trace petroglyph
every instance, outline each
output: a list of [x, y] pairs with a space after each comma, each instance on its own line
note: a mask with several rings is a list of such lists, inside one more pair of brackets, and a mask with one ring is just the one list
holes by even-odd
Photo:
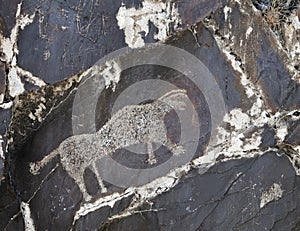
[[148, 157], [147, 161], [150, 165], [156, 163], [157, 161], [153, 152], [152, 143], [158, 143], [163, 145], [169, 149], [174, 155], [178, 155], [184, 152], [182, 147], [168, 139], [166, 127], [164, 123], [164, 118], [166, 114], [172, 110], [185, 110], [185, 105], [184, 101], [187, 97], [185, 90], [173, 90], [151, 103], [140, 105], [129, 105], [116, 112], [111, 118], [99, 131], [94, 134], [83, 134], [70, 137], [65, 140], [54, 150], [40, 161], [35, 163], [30, 163], [30, 172], [35, 175], [49, 162], [58, 155], [60, 156], [60, 161], [64, 169], [75, 181], [78, 185], [82, 193], [85, 200], [87, 201], [91, 198], [86, 189], [83, 177], [84, 171], [88, 166], [94, 172], [101, 188], [102, 193], [105, 193], [107, 190], [103, 183], [102, 179], [97, 170], [96, 161], [105, 155], [112, 155], [116, 150], [133, 145], [143, 143], [147, 144], [148, 148]]

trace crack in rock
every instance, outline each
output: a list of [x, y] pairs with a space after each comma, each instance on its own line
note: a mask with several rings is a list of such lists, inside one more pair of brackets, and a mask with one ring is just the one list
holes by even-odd
[[[116, 202], [128, 197], [133, 196], [130, 205], [124, 210], [118, 214], [110, 216], [108, 219], [109, 223], [114, 220], [128, 217], [135, 213], [137, 209], [145, 204], [151, 204], [151, 200], [164, 193], [169, 191], [177, 185], [183, 177], [187, 175], [192, 169], [201, 169], [202, 173], [209, 169], [210, 167], [214, 165], [216, 161], [207, 160], [206, 156], [201, 156], [182, 166], [172, 170], [166, 175], [156, 179], [149, 183], [145, 185], [138, 187], [131, 187], [126, 189], [124, 193], [116, 193], [99, 198], [92, 202], [84, 203], [76, 213], [73, 222], [73, 227], [78, 219], [86, 215], [97, 210], [106, 206], [113, 208]], [[262, 155], [269, 151], [269, 150], [263, 152]]]
[[9, 70], [7, 75], [8, 81], [8, 91], [9, 95], [13, 98], [21, 94], [25, 91], [24, 85], [20, 77], [24, 77], [24, 80], [33, 84], [40, 87], [45, 85], [44, 81], [19, 67], [17, 63], [17, 57], [19, 53], [18, 46], [18, 39], [20, 30], [24, 30], [24, 28], [32, 23], [35, 17], [35, 13], [31, 15], [25, 15], [21, 13], [23, 1], [18, 4], [16, 13], [15, 18], [16, 16], [16, 23], [12, 29], [9, 37], [7, 38], [0, 34], [0, 45], [1, 55], [0, 59], [7, 64]]
[[[130, 205], [120, 213], [109, 217], [108, 221], [127, 217], [137, 212], [136, 209], [147, 203], [151, 205], [151, 201], [159, 195], [172, 189], [193, 169], [198, 168], [207, 169], [216, 163], [219, 156], [225, 155], [225, 161], [232, 159], [250, 158], [256, 155], [261, 155], [270, 150], [281, 151], [290, 157], [295, 169], [300, 165], [295, 161], [299, 159], [300, 146], [294, 147], [284, 143], [288, 133], [290, 122], [299, 120], [299, 116], [294, 113], [298, 110], [273, 112], [265, 106], [262, 89], [249, 80], [245, 66], [241, 58], [236, 54], [230, 33], [223, 36], [216, 32], [220, 29], [206, 20], [208, 28], [212, 29], [214, 37], [219, 48], [239, 76], [239, 81], [251, 106], [245, 109], [234, 108], [225, 115], [223, 121], [227, 126], [219, 126], [217, 143], [202, 156], [182, 166], [172, 170], [165, 176], [158, 178], [147, 184], [139, 187], [131, 187], [120, 193], [115, 193], [81, 204], [74, 217], [73, 226], [82, 217], [106, 206], [113, 208], [121, 199], [132, 197]], [[102, 72], [106, 88], [112, 87], [113, 92], [120, 79], [120, 69], [117, 62], [107, 63], [101, 69], [90, 69], [84, 74], [80, 75], [54, 86], [48, 86], [30, 73], [17, 67], [16, 62], [17, 51], [11, 55], [16, 59], [12, 60], [18, 73], [22, 73], [29, 78], [25, 81], [30, 81], [36, 85], [44, 87], [26, 96], [20, 95], [14, 108], [14, 118], [22, 117], [21, 110], [25, 108], [27, 101], [34, 101], [34, 105], [26, 115], [28, 120], [40, 125], [49, 114], [62, 103], [58, 100], [46, 106], [47, 101], [45, 96], [47, 89], [53, 91], [53, 95], [68, 97], [72, 91], [77, 89], [75, 85], [80, 82], [84, 75]], [[149, 33], [149, 20], [160, 30], [155, 38], [162, 41], [169, 35], [169, 22], [180, 24], [179, 16], [175, 6], [170, 3], [155, 2], [154, 8], [154, 1], [145, 0], [141, 9], [127, 9], [123, 4], [117, 15], [119, 27], [124, 30], [126, 37], [126, 43], [132, 48], [144, 46], [144, 41], [139, 32]], [[263, 129], [265, 125], [274, 129], [278, 144], [278, 148], [264, 150], [260, 147]], [[262, 193], [260, 204], [261, 208], [272, 201], [276, 201], [282, 197], [283, 191], [280, 185], [275, 183], [270, 189]], [[21, 202], [21, 208], [26, 230], [35, 230], [30, 210], [29, 203]], [[224, 8], [225, 20], [228, 20], [232, 11], [230, 7]], [[246, 38], [253, 36], [253, 29], [250, 25], [246, 32]], [[33, 20], [34, 16], [23, 16], [28, 18]], [[176, 18], [172, 19], [174, 10]], [[123, 22], [127, 19], [127, 24]], [[64, 95], [67, 90], [67, 96]]]
[[[217, 140], [214, 148], [218, 147], [219, 152], [218, 156], [227, 159], [233, 159], [251, 156], [253, 150], [261, 151], [261, 136], [265, 126], [266, 125], [274, 130], [277, 142], [279, 146], [284, 144], [284, 140], [288, 134], [288, 128], [290, 127], [291, 121], [299, 121], [299, 109], [288, 111], [278, 111], [273, 114], [271, 109], [267, 108], [264, 102], [264, 95], [263, 91], [259, 85], [255, 85], [245, 73], [245, 66], [241, 58], [235, 53], [234, 48], [235, 47], [234, 38], [229, 34], [222, 36], [219, 29], [214, 21], [208, 18], [205, 21], [205, 25], [213, 31], [213, 35], [218, 46], [225, 56], [231, 65], [233, 69], [239, 73], [240, 78], [240, 82], [243, 87], [248, 98], [252, 103], [252, 107], [245, 112], [241, 108], [236, 108], [227, 113], [224, 117], [224, 122], [230, 125], [231, 130], [224, 126], [220, 126], [218, 129]], [[291, 161], [298, 175], [300, 164], [298, 156], [300, 156], [300, 151], [295, 155], [294, 155]], [[231, 9], [227, 8], [223, 10], [225, 14], [231, 13]], [[251, 26], [251, 33], [248, 27], [248, 36], [252, 33], [253, 29]]]
[[6, 38], [0, 35], [1, 44], [0, 48], [2, 52], [1, 60], [5, 62], [9, 65], [8, 80], [8, 90], [11, 97], [15, 97], [25, 91], [24, 85], [21, 80], [19, 76], [16, 68], [17, 64], [17, 56], [19, 52], [17, 45], [18, 38], [19, 34], [19, 31], [24, 29], [28, 25], [32, 23], [35, 16], [35, 14], [31, 15], [32, 16], [26, 15], [22, 15], [21, 12], [22, 2], [18, 4], [16, 15], [16, 25], [12, 28], [11, 33], [9, 38]]

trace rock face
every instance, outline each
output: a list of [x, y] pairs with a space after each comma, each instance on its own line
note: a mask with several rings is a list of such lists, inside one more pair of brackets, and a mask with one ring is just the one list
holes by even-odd
[[298, 1], [286, 1], [188, 0], [64, 1], [0, 0], [0, 177], [0, 230], [300, 230], [300, 110], [299, 37], [300, 29]]

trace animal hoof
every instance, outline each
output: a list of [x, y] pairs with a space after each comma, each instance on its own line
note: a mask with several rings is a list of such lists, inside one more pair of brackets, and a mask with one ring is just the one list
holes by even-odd
[[183, 147], [181, 146], [177, 146], [176, 148], [172, 150], [173, 154], [176, 156], [177, 156], [184, 153], [185, 151]]
[[33, 162], [29, 163], [29, 170], [32, 175], [37, 175], [39, 173], [39, 169], [36, 163], [31, 163]]
[[108, 191], [106, 187], [105, 187], [101, 189], [101, 193], [107, 193]]
[[92, 196], [88, 195], [84, 195], [84, 197], [83, 197], [85, 202], [88, 202], [92, 200]]
[[154, 158], [150, 159], [148, 159], [147, 162], [148, 164], [152, 165], [157, 163], [157, 160]]

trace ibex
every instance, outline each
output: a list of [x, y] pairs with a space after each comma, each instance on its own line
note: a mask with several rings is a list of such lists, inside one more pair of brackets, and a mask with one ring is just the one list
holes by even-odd
[[99, 174], [96, 167], [96, 161], [105, 155], [111, 155], [118, 149], [130, 146], [131, 145], [143, 143], [147, 144], [148, 160], [146, 161], [150, 164], [156, 163], [156, 159], [153, 152], [152, 143], [159, 143], [165, 146], [175, 155], [185, 152], [182, 147], [171, 142], [167, 137], [167, 131], [164, 122], [165, 115], [173, 109], [184, 110], [185, 106], [184, 99], [187, 98], [186, 90], [177, 90], [173, 90], [151, 103], [140, 105], [129, 105], [116, 112], [111, 118], [99, 131], [94, 134], [85, 134], [72, 136], [66, 139], [54, 150], [40, 161], [35, 163], [30, 163], [30, 172], [34, 175], [38, 174], [41, 169], [51, 160], [58, 155], [60, 155], [60, 161], [64, 169], [75, 181], [78, 185], [86, 201], [91, 198], [86, 189], [83, 177], [84, 171], [87, 167], [91, 167], [96, 176], [103, 194], [107, 191]]

